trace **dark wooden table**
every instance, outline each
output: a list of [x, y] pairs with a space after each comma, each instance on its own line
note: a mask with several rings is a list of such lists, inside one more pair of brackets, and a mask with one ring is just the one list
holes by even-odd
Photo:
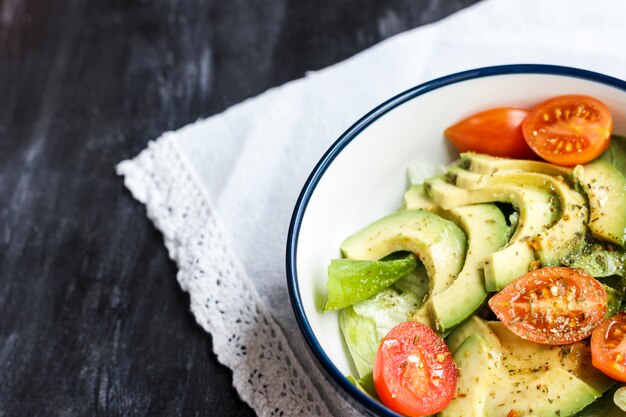
[[170, 415], [251, 416], [255, 413], [239, 399], [231, 384], [231, 372], [217, 362], [211, 348], [211, 337], [197, 326], [188, 308], [188, 299], [175, 281], [176, 267], [168, 257], [159, 234], [146, 218], [144, 207], [132, 199], [113, 170], [118, 161], [133, 156], [159, 134], [216, 113], [248, 97], [348, 57], [391, 35], [439, 19], [476, 0], [321, 1], [275, 0], [246, 1], [242, 0], [0, 0], [0, 416], [59, 415]]

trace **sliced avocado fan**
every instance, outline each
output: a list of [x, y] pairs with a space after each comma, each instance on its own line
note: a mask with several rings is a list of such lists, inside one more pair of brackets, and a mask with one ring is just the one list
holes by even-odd
[[456, 394], [451, 403], [440, 413], [439, 417], [462, 417], [557, 416], [564, 417], [571, 416], [601, 396], [614, 382], [591, 366], [590, 361], [580, 360], [589, 356], [589, 347], [584, 341], [565, 346], [550, 346], [533, 343], [522, 339], [512, 333], [499, 322], [486, 322], [475, 316], [452, 332], [447, 340], [459, 371]]
[[499, 171], [490, 175], [484, 175], [478, 174], [455, 167], [450, 170], [457, 186], [474, 190], [499, 184], [509, 184], [524, 187], [529, 186], [543, 188], [555, 193], [559, 199], [560, 205], [560, 214], [558, 220], [546, 230], [533, 236], [529, 243], [534, 250], [536, 258], [541, 262], [541, 266], [555, 266], [560, 264], [562, 259], [580, 250], [585, 242], [584, 238], [587, 230], [588, 210], [584, 196], [568, 185], [562, 178], [533, 172], [523, 172]]
[[487, 291], [498, 291], [523, 274], [527, 273], [535, 259], [535, 254], [528, 241], [534, 236], [549, 228], [553, 224], [555, 217], [555, 196], [549, 189], [511, 184], [496, 184], [475, 190], [470, 190], [458, 187], [450, 183], [446, 177], [441, 176], [428, 179], [424, 183], [426, 191], [432, 200], [444, 209], [489, 202], [505, 202], [512, 203], [517, 209], [520, 215], [517, 229], [505, 247], [484, 258], [483, 263], [485, 278], [485, 284]]
[[498, 250], [507, 243], [507, 223], [500, 209], [493, 204], [477, 204], [452, 209], [441, 213], [443, 216], [459, 225], [465, 232], [468, 238], [468, 248], [463, 268], [459, 275], [449, 287], [441, 292], [432, 296], [426, 303], [433, 317], [437, 332], [445, 333], [468, 318], [483, 305], [488, 295], [484, 283], [484, 273], [482, 267], [482, 262], [485, 257]]

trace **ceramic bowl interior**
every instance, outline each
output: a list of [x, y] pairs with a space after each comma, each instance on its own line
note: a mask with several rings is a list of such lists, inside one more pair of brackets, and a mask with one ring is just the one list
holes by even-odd
[[339, 257], [339, 246], [344, 239], [373, 221], [398, 209], [408, 185], [407, 166], [417, 160], [438, 164], [448, 164], [458, 156], [442, 136], [444, 128], [475, 112], [492, 107], [505, 106], [529, 107], [549, 97], [564, 94], [585, 94], [600, 98], [613, 112], [615, 133], [626, 134], [626, 83], [603, 75], [564, 67], [529, 65], [484, 68], [448, 76], [414, 88], [381, 105], [350, 128], [321, 159], [305, 185], [294, 212], [289, 235], [287, 258], [288, 283], [296, 317], [312, 351], [326, 372], [350, 395], [371, 410], [384, 415], [396, 415], [356, 390], [346, 379], [344, 375], [355, 374], [339, 329], [337, 312], [320, 313], [326, 294], [326, 269], [331, 259]]

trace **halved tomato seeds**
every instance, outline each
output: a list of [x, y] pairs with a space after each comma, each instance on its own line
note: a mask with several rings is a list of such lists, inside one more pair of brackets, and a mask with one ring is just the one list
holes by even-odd
[[505, 326], [522, 338], [538, 343], [556, 345], [573, 343], [588, 337], [596, 327], [602, 323], [607, 310], [607, 296], [601, 284], [590, 275], [580, 270], [563, 267], [545, 267], [527, 273], [510, 284], [489, 300], [489, 305]]
[[445, 408], [453, 398], [456, 389], [457, 371], [451, 355], [443, 339], [429, 327], [421, 323], [409, 321], [401, 323], [392, 329], [380, 343], [374, 363], [373, 377], [376, 390], [382, 402], [394, 411], [407, 416], [425, 416], [437, 413]]
[[591, 343], [592, 365], [610, 377], [626, 383], [626, 313], [622, 312], [604, 321], [604, 323], [595, 329], [592, 335]]
[[608, 148], [613, 124], [611, 113], [605, 104], [594, 98], [582, 95], [566, 95], [550, 99], [533, 108], [523, 122], [522, 127], [524, 138], [532, 150], [547, 161], [557, 164], [570, 166], [589, 162], [597, 157]]

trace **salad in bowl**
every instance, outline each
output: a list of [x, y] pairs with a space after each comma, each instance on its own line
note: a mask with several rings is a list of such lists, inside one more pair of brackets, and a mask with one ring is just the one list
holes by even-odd
[[417, 87], [380, 106], [350, 129], [326, 154], [306, 184], [292, 219], [288, 248], [289, 285], [296, 316], [314, 355], [338, 385], [367, 409], [385, 415], [460, 417], [587, 416], [625, 415], [626, 349], [626, 222], [626, 139], [615, 133], [626, 133], [626, 83], [605, 76], [569, 68], [541, 66], [506, 66], [458, 74]]

